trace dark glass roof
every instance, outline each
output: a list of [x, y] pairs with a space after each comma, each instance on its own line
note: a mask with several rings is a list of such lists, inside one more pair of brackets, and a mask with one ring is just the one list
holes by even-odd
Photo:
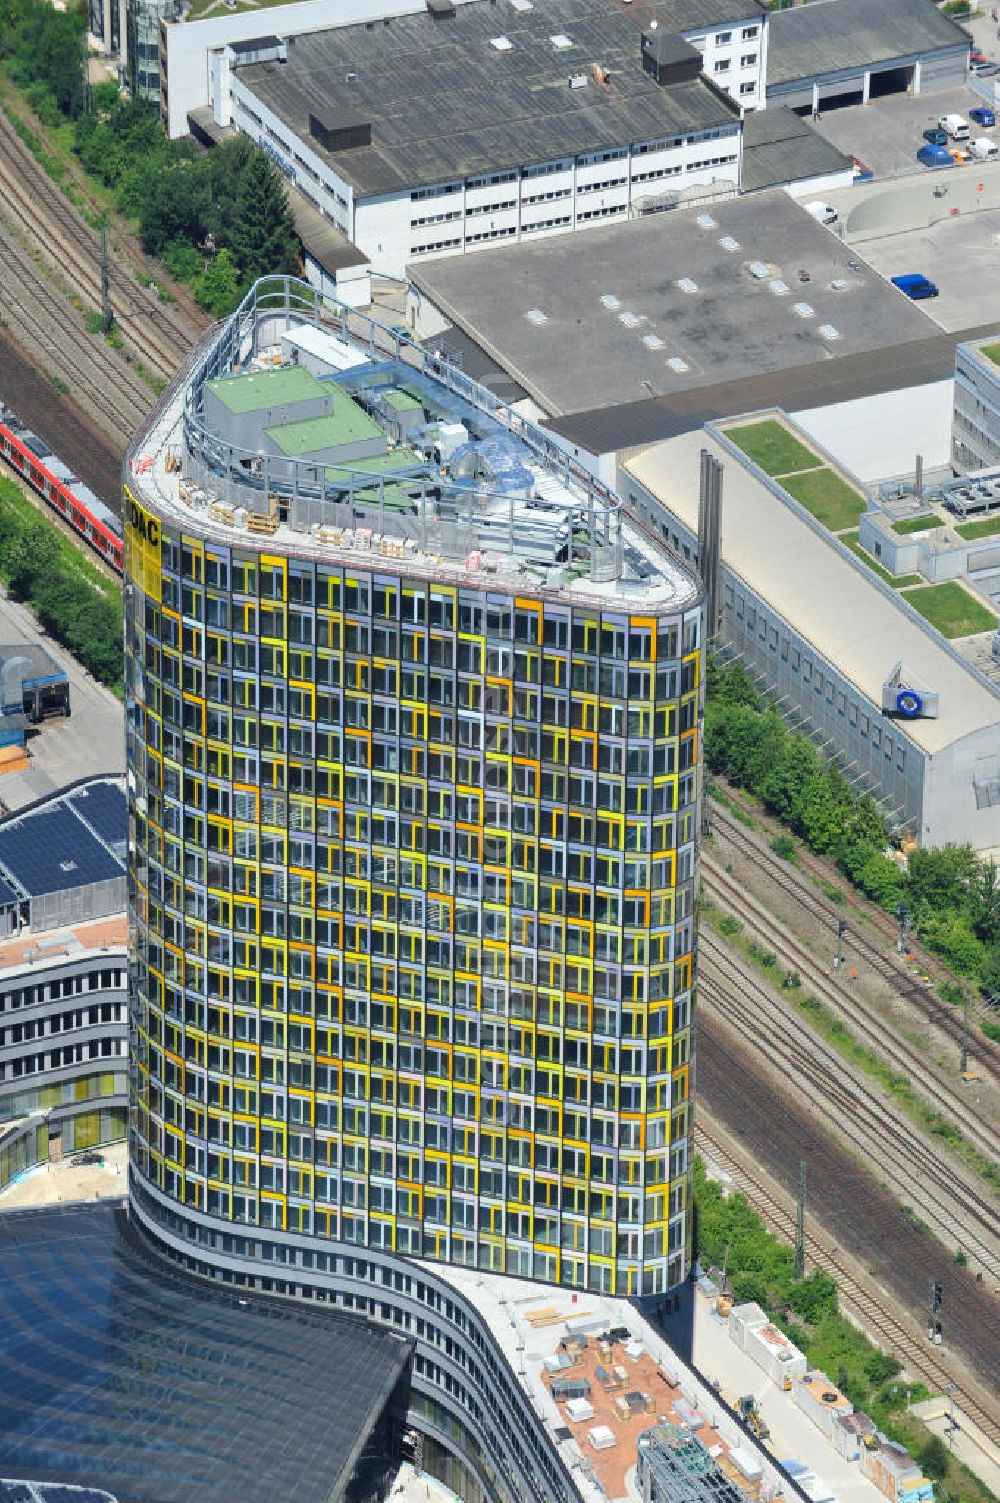
[[124, 853], [127, 827], [127, 812], [124, 791], [120, 783], [93, 781], [75, 790], [67, 798], [67, 804], [109, 845], [118, 853]]
[[31, 898], [124, 875], [123, 861], [117, 857], [64, 804], [55, 804], [48, 808], [36, 810], [0, 825], [0, 863]]
[[356, 1317], [203, 1284], [161, 1264], [134, 1237], [122, 1209], [106, 1204], [0, 1214], [0, 1328], [4, 1332], [0, 1382], [0, 1478], [30, 1478], [108, 1490], [124, 1503], [273, 1503], [333, 1503], [342, 1496], [359, 1455], [409, 1362], [410, 1344]]

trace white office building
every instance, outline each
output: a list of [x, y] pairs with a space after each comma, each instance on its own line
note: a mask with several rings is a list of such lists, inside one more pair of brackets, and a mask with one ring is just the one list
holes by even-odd
[[758, 0], [661, 0], [652, 18], [585, 0], [465, 0], [429, 0], [420, 12], [366, 19], [301, 36], [290, 35], [282, 11], [282, 35], [230, 41], [207, 58], [211, 108], [218, 127], [232, 125], [266, 147], [289, 180], [369, 258], [374, 269], [401, 278], [408, 262], [559, 233], [627, 218], [666, 191], [682, 200], [736, 193], [741, 170], [741, 110], [761, 102], [768, 16]]

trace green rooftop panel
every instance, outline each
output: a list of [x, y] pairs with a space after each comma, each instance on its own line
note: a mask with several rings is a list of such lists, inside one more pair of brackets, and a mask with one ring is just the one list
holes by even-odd
[[398, 412], [414, 411], [423, 408], [422, 402], [409, 391], [398, 388], [392, 388], [384, 393], [384, 400], [389, 407]]
[[242, 414], [315, 399], [327, 396], [329, 388], [321, 384], [313, 374], [302, 366], [293, 365], [279, 368], [217, 378], [206, 383], [206, 387], [233, 413]]
[[326, 383], [320, 388], [331, 400], [331, 412], [325, 416], [269, 427], [265, 431], [285, 455], [295, 458], [308, 454], [379, 438], [387, 439], [382, 429], [351, 397], [334, 383]]
[[326, 480], [332, 484], [349, 487], [353, 475], [359, 473], [370, 474], [389, 474], [405, 469], [426, 468], [425, 462], [416, 452], [408, 448], [399, 447], [388, 452], [350, 461], [341, 467], [331, 467], [326, 470]]

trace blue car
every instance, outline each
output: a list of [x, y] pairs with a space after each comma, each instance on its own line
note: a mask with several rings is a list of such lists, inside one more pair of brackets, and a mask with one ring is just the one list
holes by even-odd
[[994, 127], [996, 123], [996, 118], [994, 110], [986, 106], [981, 106], [970, 109], [969, 113], [969, 118], [976, 123], [984, 127]]
[[917, 153], [917, 160], [927, 167], [934, 168], [953, 167], [956, 161], [945, 147], [929, 143], [921, 147]]
[[903, 274], [889, 278], [891, 283], [908, 297], [915, 300], [939, 296], [939, 288], [928, 278], [922, 274]]

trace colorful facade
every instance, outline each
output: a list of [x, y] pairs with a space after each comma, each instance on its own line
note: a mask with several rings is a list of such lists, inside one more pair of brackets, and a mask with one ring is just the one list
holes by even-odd
[[[491, 566], [475, 549], [458, 560], [427, 545], [427, 511], [445, 512], [440, 444], [425, 474], [392, 483], [401, 536], [295, 527], [302, 481], [286, 460], [262, 484], [272, 501], [265, 529], [227, 505], [240, 474], [230, 446], [214, 497], [199, 466], [200, 497], [184, 481], [205, 385], [234, 369], [226, 349], [164, 403], [128, 466], [126, 508], [128, 767], [134, 822], [132, 1180], [145, 1205], [172, 1203], [202, 1226], [249, 1227], [506, 1273], [616, 1294], [662, 1294], [688, 1273], [691, 1013], [702, 684], [701, 595], [684, 568], [627, 525], [617, 537], [616, 573], [573, 563], [588, 510], [617, 500], [560, 471], [574, 497], [571, 544], [558, 529], [556, 567]], [[460, 414], [476, 443], [473, 384], [424, 368], [417, 391], [426, 423]], [[279, 323], [258, 306], [241, 321], [244, 373], [281, 350]], [[518, 419], [510, 428], [541, 493], [545, 439]], [[354, 365], [352, 401], [378, 411]], [[391, 509], [384, 476], [378, 498], [383, 527]]]

